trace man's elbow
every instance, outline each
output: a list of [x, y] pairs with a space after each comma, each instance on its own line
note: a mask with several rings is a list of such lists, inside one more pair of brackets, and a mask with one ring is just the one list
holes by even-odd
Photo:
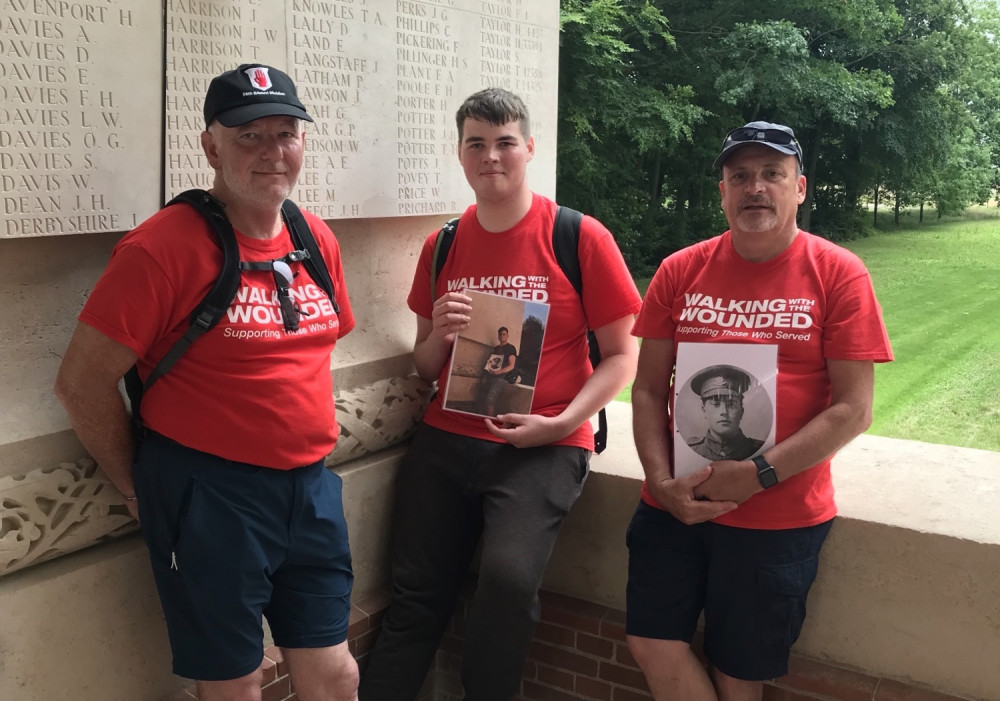
[[850, 413], [847, 419], [847, 423], [852, 429], [853, 436], [860, 435], [869, 429], [873, 422], [873, 412], [871, 404], [866, 404], [861, 406], [854, 406], [850, 407]]
[[76, 378], [61, 368], [56, 378], [53, 388], [54, 395], [68, 413], [73, 414], [74, 410], [82, 406], [93, 393], [93, 389], [88, 387], [86, 378]]
[[65, 407], [72, 403], [74, 394], [73, 391], [74, 384], [66, 376], [62, 368], [59, 369], [53, 387], [53, 392], [58, 401]]

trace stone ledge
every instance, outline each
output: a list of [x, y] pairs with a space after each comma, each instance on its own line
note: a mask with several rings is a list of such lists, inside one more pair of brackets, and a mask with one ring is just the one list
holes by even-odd
[[[976, 699], [997, 699], [1000, 679], [1000, 579], [1000, 463], [1000, 453], [863, 435], [842, 450], [833, 463], [840, 515], [823, 550], [819, 577], [809, 597], [809, 616], [795, 650], [799, 655], [883, 679], [919, 687]], [[642, 472], [631, 436], [631, 405], [614, 401], [609, 408], [609, 450], [592, 460], [592, 473], [579, 501], [565, 522], [543, 585], [547, 589], [623, 610], [627, 565], [624, 532], [638, 499]]]

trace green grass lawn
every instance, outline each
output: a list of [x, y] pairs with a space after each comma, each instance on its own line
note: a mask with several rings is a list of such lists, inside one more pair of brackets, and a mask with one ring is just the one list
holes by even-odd
[[887, 232], [847, 244], [868, 266], [880, 301], [896, 360], [876, 367], [874, 422], [868, 433], [937, 443], [1000, 451], [1000, 219], [994, 214], [988, 218], [972, 213], [964, 219]]
[[[846, 244], [868, 265], [881, 305], [896, 359], [893, 363], [876, 365], [874, 421], [869, 434], [1000, 451], [1000, 212], [979, 208], [960, 220], [912, 225]], [[616, 398], [625, 401], [630, 400], [630, 386]]]

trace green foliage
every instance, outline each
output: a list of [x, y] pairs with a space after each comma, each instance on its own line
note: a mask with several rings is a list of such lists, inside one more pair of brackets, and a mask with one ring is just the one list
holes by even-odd
[[712, 163], [727, 130], [756, 118], [792, 125], [804, 147], [808, 192], [800, 213], [801, 226], [834, 239], [847, 240], [865, 235], [871, 214], [862, 207], [877, 193], [894, 208], [924, 204], [945, 215], [986, 199], [1000, 184], [1000, 9], [985, 0], [778, 0], [757, 4], [710, 0], [562, 0], [558, 197], [565, 203], [597, 216], [612, 230], [636, 275], [650, 274], [664, 254], [725, 230]]
[[865, 237], [872, 234], [874, 230], [871, 214], [865, 210], [831, 206], [829, 207], [820, 207], [814, 210], [812, 221], [814, 230], [822, 232], [823, 237], [836, 242], [843, 242]]
[[677, 142], [690, 139], [692, 126], [703, 118], [703, 111], [692, 103], [692, 89], [663, 79], [663, 58], [674, 51], [675, 44], [665, 17], [653, 3], [635, 0], [567, 0], [563, 2], [561, 46], [559, 147], [557, 176], [559, 201], [596, 216], [613, 231], [629, 263], [638, 270], [649, 266], [662, 247], [648, 233], [669, 223], [660, 185], [663, 160]]

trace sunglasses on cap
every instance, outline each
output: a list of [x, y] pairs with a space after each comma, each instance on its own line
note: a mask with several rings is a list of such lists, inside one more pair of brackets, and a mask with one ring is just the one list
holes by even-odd
[[794, 136], [785, 131], [779, 129], [748, 127], [740, 127], [730, 131], [726, 137], [726, 141], [740, 142], [763, 141], [779, 145], [789, 145], [798, 143]]
[[289, 265], [284, 261], [279, 259], [271, 261], [271, 267], [277, 291], [277, 298], [284, 327], [289, 331], [298, 331], [301, 311], [290, 297], [289, 289], [295, 277]]
[[296, 304], [290, 295], [290, 288], [296, 276], [288, 263], [304, 260], [310, 257], [307, 250], [296, 250], [279, 259], [255, 262], [240, 261], [241, 270], [270, 271], [273, 277], [277, 293], [277, 301], [284, 328], [291, 332], [298, 331], [301, 316], [306, 315]]

